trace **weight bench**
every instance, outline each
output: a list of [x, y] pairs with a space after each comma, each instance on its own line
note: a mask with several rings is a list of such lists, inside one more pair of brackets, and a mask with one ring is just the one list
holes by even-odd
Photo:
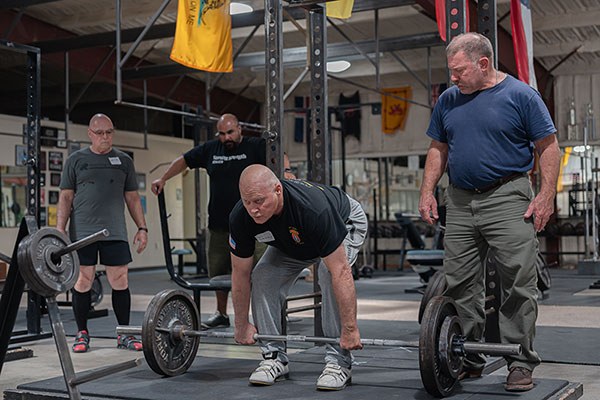
[[[166, 267], [171, 279], [180, 286], [185, 289], [190, 289], [193, 293], [193, 299], [199, 311], [201, 310], [200, 305], [201, 291], [231, 290], [231, 275], [224, 275], [213, 277], [207, 282], [191, 282], [182, 277], [183, 269], [183, 255], [193, 253], [188, 249], [179, 249], [173, 250], [170, 246], [171, 241], [168, 224], [168, 216], [166, 210], [166, 205], [163, 191], [158, 196], [160, 221], [163, 240], [163, 245]], [[178, 255], [178, 271], [175, 271], [172, 255]]]
[[[425, 243], [415, 225], [412, 219], [414, 216], [399, 212], [394, 215], [403, 231], [403, 238], [401, 258], [401, 265], [406, 261], [410, 264], [411, 268], [419, 275], [423, 283], [427, 283], [436, 271], [441, 270], [443, 266], [444, 252], [441, 245], [443, 234], [441, 225], [438, 223], [435, 230], [432, 249], [425, 249]], [[414, 250], [405, 250], [408, 241]], [[417, 292], [422, 292], [423, 287], [416, 289]]]
[[410, 250], [406, 252], [406, 261], [410, 263], [411, 267], [420, 277], [423, 282], [427, 283], [432, 276], [439, 270], [442, 270], [444, 257], [444, 250]]
[[171, 250], [171, 254], [173, 255], [177, 255], [178, 257], [178, 261], [177, 270], [179, 275], [182, 276], [184, 273], [184, 257], [185, 255], [189, 255], [193, 253], [191, 250], [183, 248], [181, 249], [175, 249], [175, 248]]

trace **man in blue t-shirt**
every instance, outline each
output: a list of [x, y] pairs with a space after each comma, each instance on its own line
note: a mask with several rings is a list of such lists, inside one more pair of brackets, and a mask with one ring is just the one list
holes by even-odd
[[[506, 357], [509, 372], [505, 386], [507, 391], [526, 391], [533, 387], [532, 372], [541, 360], [533, 348], [537, 315], [537, 296], [535, 260], [538, 248], [536, 233], [543, 229], [554, 211], [554, 200], [560, 160], [560, 153], [553, 123], [539, 93], [527, 85], [494, 68], [492, 45], [488, 39], [478, 33], [466, 33], [455, 37], [446, 49], [448, 65], [454, 86], [443, 92], [435, 106], [427, 133], [432, 140], [427, 156], [419, 206], [421, 217], [432, 225], [438, 218], [434, 189], [447, 168], [450, 184], [446, 193], [445, 269], [447, 284], [446, 295], [455, 298], [468, 340], [480, 341], [485, 325], [485, 293], [483, 264], [488, 250], [494, 251], [502, 288], [501, 306], [498, 312], [501, 342], [521, 344], [523, 355]], [[479, 353], [466, 356], [464, 369], [459, 379], [480, 377], [486, 361]], [[538, 155], [541, 178], [540, 192], [534, 196], [527, 173], [533, 167], [534, 149]]]
[[[232, 114], [223, 114], [217, 123], [218, 139], [210, 140], [195, 147], [173, 160], [161, 178], [152, 181], [152, 192], [158, 195], [162, 190], [167, 180], [179, 174], [188, 168], [205, 168], [210, 178], [210, 196], [208, 208], [209, 219], [208, 224], [209, 233], [208, 252], [208, 271], [209, 277], [230, 274], [231, 268], [228, 243], [229, 229], [229, 215], [231, 210], [240, 198], [238, 183], [239, 177], [244, 168], [252, 164], [266, 164], [266, 144], [264, 139], [252, 137], [243, 137], [241, 127], [236, 116]], [[213, 316], [201, 323], [204, 329], [230, 326], [230, 322], [227, 312], [228, 291], [216, 291], [217, 309]]]
[[[253, 335], [257, 332], [264, 335], [280, 335], [282, 330], [281, 312], [290, 289], [299, 273], [309, 265], [316, 264], [322, 296], [322, 324], [325, 337], [340, 337], [339, 344], [326, 346], [326, 365], [316, 383], [318, 390], [343, 390], [351, 380], [352, 357], [350, 350], [362, 348], [356, 317], [356, 297], [351, 268], [365, 239], [368, 224], [366, 216], [359, 203], [337, 187], [326, 186], [301, 180], [278, 180], [272, 171], [262, 165], [252, 165], [245, 169], [240, 178], [241, 199], [232, 210], [230, 217], [230, 247], [233, 271], [232, 276], [232, 295], [235, 313], [235, 340], [243, 344], [255, 343]], [[283, 342], [274, 340], [260, 340], [263, 359], [248, 380], [254, 385], [271, 385], [289, 374], [288, 359]], [[267, 249], [254, 269], [252, 257], [256, 242], [267, 244]], [[250, 303], [252, 307], [252, 324], [249, 318]]]

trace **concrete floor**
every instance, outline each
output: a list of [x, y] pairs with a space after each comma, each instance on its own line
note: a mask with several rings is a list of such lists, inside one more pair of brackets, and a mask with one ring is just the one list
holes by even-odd
[[[416, 321], [419, 304], [419, 295], [406, 295], [403, 289], [418, 286], [419, 282], [412, 273], [400, 274], [376, 274], [373, 279], [362, 279], [356, 282], [359, 295], [359, 320]], [[588, 279], [568, 274], [563, 276], [559, 273], [554, 279], [556, 294], [552, 293], [549, 298], [555, 301], [541, 301], [538, 325], [545, 326], [600, 328], [600, 295], [586, 290], [588, 284], [598, 279], [598, 277]], [[5, 363], [0, 378], [0, 393], [9, 388], [16, 388], [19, 384], [61, 375], [60, 365], [53, 339], [46, 339], [22, 345], [33, 350], [35, 357]], [[583, 400], [600, 400], [600, 344], [591, 350], [596, 352], [598, 361], [595, 365], [580, 365], [553, 363], [543, 363], [535, 370], [534, 378], [551, 378], [583, 383]], [[143, 358], [143, 354], [117, 349], [115, 339], [92, 338], [91, 352], [84, 354], [71, 354], [76, 371], [83, 371], [105, 365], [136, 358]], [[138, 275], [144, 279], [135, 279], [137, 273], [132, 275], [132, 291], [139, 294], [133, 295], [132, 309], [136, 311], [144, 311], [155, 289], [138, 281], [149, 281], [160, 287], [174, 287], [166, 278], [154, 279], [153, 272], [145, 272]], [[198, 356], [259, 359], [258, 346], [248, 346], [210, 344], [202, 343]], [[203, 296], [202, 311], [207, 315], [215, 306], [212, 294], [206, 292]], [[300, 292], [307, 292], [311, 289], [308, 283], [300, 281], [294, 288]], [[108, 292], [101, 305], [110, 309], [110, 296]], [[299, 318], [311, 318], [311, 312], [296, 314]], [[506, 375], [506, 369], [502, 368], [492, 374], [502, 376]], [[562, 299], [564, 305], [554, 304], [556, 299]], [[571, 343], [557, 343], [557, 346], [569, 346]], [[388, 291], [391, 282], [395, 290]], [[570, 298], [576, 305], [568, 304]], [[103, 318], [109, 323], [114, 323], [107, 318]], [[574, 336], [573, 345], [578, 340]], [[574, 292], [568, 297], [568, 291]], [[365, 297], [360, 297], [361, 293], [365, 293]], [[67, 340], [72, 343], [72, 336]], [[569, 283], [562, 282], [569, 279]]]

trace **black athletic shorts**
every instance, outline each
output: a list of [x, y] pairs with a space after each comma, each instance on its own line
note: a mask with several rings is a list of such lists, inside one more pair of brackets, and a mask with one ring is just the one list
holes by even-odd
[[98, 260], [98, 253], [100, 256], [100, 264], [107, 266], [121, 266], [129, 264], [132, 260], [129, 244], [125, 241], [98, 241], [78, 250], [80, 265], [87, 266], [92, 266], [97, 264]]

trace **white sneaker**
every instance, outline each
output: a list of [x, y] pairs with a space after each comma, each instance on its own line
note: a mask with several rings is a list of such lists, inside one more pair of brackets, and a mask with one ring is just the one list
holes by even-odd
[[249, 383], [256, 385], [273, 385], [278, 380], [288, 378], [289, 374], [289, 369], [287, 365], [276, 359], [266, 359], [268, 360], [263, 360], [251, 375], [249, 379]]
[[348, 384], [351, 384], [351, 370], [347, 368], [332, 363], [328, 363], [324, 369], [322, 373], [317, 380], [317, 389], [322, 390], [341, 390], [345, 388]]

